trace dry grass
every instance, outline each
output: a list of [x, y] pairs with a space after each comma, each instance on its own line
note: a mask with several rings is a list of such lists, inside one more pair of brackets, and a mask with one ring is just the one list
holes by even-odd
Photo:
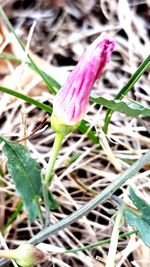
[[[127, 0], [113, 1], [104, 0], [52, 1], [8, 1], [0, 1], [6, 13], [14, 25], [17, 33], [25, 43], [29, 40], [31, 50], [37, 63], [44, 70], [62, 84], [70, 71], [79, 59], [84, 50], [99, 33], [105, 31], [115, 38], [117, 45], [111, 62], [108, 66], [102, 77], [96, 84], [93, 90], [96, 94], [111, 100], [149, 53], [150, 15], [150, 4], [149, 0], [127, 2]], [[118, 113], [113, 114], [107, 137], [102, 134], [101, 129], [105, 115], [105, 109], [91, 104], [86, 119], [96, 127], [99, 137], [103, 139], [103, 149], [89, 141], [86, 136], [76, 132], [66, 137], [57, 161], [55, 169], [56, 173], [52, 188], [60, 204], [59, 211], [52, 212], [51, 217], [52, 224], [64, 218], [92, 198], [95, 190], [99, 192], [114, 180], [120, 172], [126, 169], [148, 149], [150, 145], [148, 129], [150, 123], [147, 118], [144, 124], [137, 120]], [[53, 266], [76, 267], [74, 266], [97, 267], [105, 266], [109, 245], [88, 250], [89, 251], [67, 254], [59, 254], [63, 249], [73, 248], [101, 240], [111, 236], [113, 221], [112, 215], [110, 215], [110, 209], [115, 207], [109, 202], [93, 210], [90, 214], [54, 236], [49, 237], [44, 243], [38, 244], [42, 248], [53, 253]], [[0, 134], [13, 140], [19, 139], [26, 135], [30, 135], [43, 120], [46, 114], [33, 106], [24, 103], [20, 100], [5, 94], [1, 94], [0, 105]], [[17, 65], [1, 59], [0, 64], [0, 84], [18, 90], [35, 97], [42, 102], [52, 105], [53, 97], [38, 76], [25, 65]], [[125, 267], [136, 266], [144, 267], [149, 266], [150, 260], [149, 249], [135, 235], [119, 242], [116, 258], [117, 267], [121, 266]], [[28, 221], [26, 213], [23, 211], [13, 223], [7, 229], [1, 237], [1, 247], [4, 247], [4, 239], [10, 249], [11, 248], [27, 240], [40, 230], [41, 226], [37, 220], [32, 226]], [[5, 179], [0, 177], [0, 228], [6, 223], [10, 215], [14, 212], [19, 201], [13, 182], [7, 174], [5, 165], [6, 161], [2, 154], [1, 159], [1, 168], [5, 174]], [[54, 132], [49, 128], [49, 118], [42, 128], [27, 141], [27, 145], [32, 155], [41, 165], [45, 170], [54, 138]], [[115, 193], [128, 202], [128, 187], [132, 186], [140, 190], [149, 203], [150, 201], [149, 191], [150, 185], [149, 177], [150, 173], [150, 168], [148, 165], [143, 172], [136, 175], [122, 188]], [[0, 29], [0, 51], [13, 53], [20, 58], [24, 58], [23, 53], [1, 20]], [[129, 95], [133, 99], [148, 106], [150, 105], [150, 94], [148, 88], [150, 77], [146, 72]], [[28, 33], [36, 19], [36, 24], [31, 38]], [[77, 160], [71, 163], [68, 159], [78, 154]], [[83, 189], [82, 183], [91, 190]], [[127, 227], [123, 226], [121, 231], [127, 231]], [[50, 266], [49, 263], [42, 266]], [[98, 255], [100, 260], [95, 259]]]

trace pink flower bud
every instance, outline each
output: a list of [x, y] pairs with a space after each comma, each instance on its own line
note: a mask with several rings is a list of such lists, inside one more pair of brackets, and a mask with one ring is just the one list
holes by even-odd
[[47, 261], [51, 261], [51, 255], [42, 251], [36, 247], [30, 244], [25, 243], [21, 245], [18, 248], [10, 250], [0, 250], [0, 258], [10, 259], [14, 259], [20, 267], [32, 267], [40, 263]]
[[79, 123], [84, 117], [87, 111], [89, 100], [90, 93], [93, 86], [95, 82], [100, 76], [106, 64], [110, 59], [113, 50], [115, 45], [115, 42], [107, 36], [101, 35], [89, 46], [82, 56], [80, 60], [74, 69], [70, 74], [68, 78], [54, 99], [53, 108], [53, 115], [60, 120], [63, 124], [68, 125], [75, 125]]

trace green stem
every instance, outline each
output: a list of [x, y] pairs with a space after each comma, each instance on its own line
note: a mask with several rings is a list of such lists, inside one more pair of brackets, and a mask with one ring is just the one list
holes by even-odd
[[0, 250], [0, 258], [10, 259], [14, 259], [14, 251], [16, 250]]
[[49, 204], [49, 187], [51, 184], [53, 179], [54, 173], [54, 168], [57, 157], [61, 146], [62, 141], [64, 137], [64, 136], [57, 133], [56, 134], [53, 146], [49, 160], [48, 164], [48, 168], [47, 168], [45, 176], [43, 180], [43, 192], [45, 207], [45, 226], [48, 226], [50, 223]]
[[[150, 65], [150, 55], [148, 55], [148, 56], [144, 61], [138, 68], [135, 72], [131, 77], [128, 82], [118, 93], [115, 98], [115, 100], [119, 100], [123, 99], [124, 96], [132, 89], [136, 82], [137, 82], [144, 72]], [[109, 111], [107, 111], [104, 123], [103, 130], [106, 134], [107, 133], [109, 124], [110, 122], [111, 117], [113, 113], [114, 112], [110, 109], [107, 110]]]
[[21, 201], [20, 200], [16, 208], [16, 209], [10, 217], [6, 223], [1, 229], [2, 234], [8, 227], [8, 226], [12, 224], [19, 215], [19, 214], [21, 211], [23, 206], [23, 202]]
[[[107, 239], [96, 242], [88, 245], [77, 248], [66, 250], [60, 254], [72, 253], [75, 253], [79, 251], [85, 251], [92, 248], [105, 245], [110, 243], [111, 242], [111, 238], [107, 238]], [[138, 230], [131, 230], [133, 231], [129, 231], [125, 233], [119, 235], [118, 239], [120, 240], [133, 234], [139, 233], [138, 232]]]
[[114, 192], [122, 186], [125, 182], [136, 174], [150, 159], [150, 149], [147, 153], [138, 160], [129, 168], [114, 181], [107, 187], [101, 192], [98, 194], [91, 200], [86, 204], [79, 209], [74, 212], [70, 215], [68, 216], [64, 219], [60, 220], [57, 224], [50, 226], [45, 229], [44, 229], [32, 238], [30, 239], [29, 243], [36, 244], [41, 242], [47, 238], [50, 235], [58, 233], [61, 230], [65, 228], [81, 218], [87, 214], [92, 210], [99, 205], [103, 203], [109, 198], [111, 197]]
[[[5, 52], [1, 53], [0, 54], [0, 58], [3, 59], [11, 61], [19, 64], [22, 63], [22, 60], [18, 58], [14, 55], [9, 53], [3, 53]], [[27, 63], [28, 65], [28, 62]]]
[[[25, 62], [30, 68], [40, 75], [41, 72], [42, 74], [42, 80], [44, 76], [45, 78], [45, 80], [44, 80], [46, 84], [50, 90], [54, 95], [57, 93], [58, 89], [60, 89], [61, 85], [53, 78], [48, 74], [38, 67], [38, 69], [36, 68], [35, 67], [32, 63], [27, 61], [28, 62]], [[18, 59], [15, 55], [7, 53], [1, 53], [0, 56], [0, 58], [4, 59], [21, 64], [23, 60], [19, 58]], [[39, 72], [38, 70], [40, 70], [40, 74]]]
[[32, 104], [37, 107], [41, 109], [46, 111], [51, 114], [52, 112], [52, 108], [47, 105], [44, 104], [24, 94], [8, 88], [1, 86], [0, 87], [0, 91], [16, 97], [21, 99], [31, 104]]
[[[13, 28], [7, 16], [3, 10], [1, 6], [0, 7], [0, 14], [3, 19], [5, 22], [10, 31], [11, 31], [20, 45], [20, 46], [24, 52], [26, 50], [25, 46], [20, 39]], [[42, 77], [43, 81], [45, 81], [45, 82], [49, 88], [51, 88], [51, 84], [47, 75], [45, 75], [43, 71], [40, 70], [32, 58], [28, 53], [27, 56], [31, 64], [33, 69]]]
[[50, 186], [52, 182], [53, 177], [53, 173], [54, 167], [57, 157], [58, 154], [61, 146], [61, 144], [63, 140], [64, 136], [57, 133], [56, 134], [56, 135], [53, 146], [51, 153], [50, 159], [49, 157], [48, 167], [46, 171], [45, 179], [44, 180], [46, 185]]

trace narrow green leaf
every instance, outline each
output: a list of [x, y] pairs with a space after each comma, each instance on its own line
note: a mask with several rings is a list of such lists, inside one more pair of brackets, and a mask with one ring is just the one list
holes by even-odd
[[15, 211], [13, 212], [8, 220], [4, 226], [2, 227], [1, 232], [3, 233], [15, 220], [18, 216], [22, 209], [23, 205], [22, 201], [20, 201], [17, 206]]
[[0, 91], [6, 93], [10, 95], [12, 95], [27, 102], [28, 103], [32, 104], [37, 107], [51, 114], [52, 113], [52, 109], [51, 107], [40, 102], [31, 97], [28, 96], [22, 93], [16, 91], [9, 88], [8, 88], [1, 86], [0, 87]]
[[[150, 55], [147, 56], [147, 57], [137, 69], [133, 75], [131, 77], [125, 86], [122, 88], [121, 89], [115, 97], [114, 101], [115, 100], [122, 100], [125, 95], [133, 88], [135, 84], [140, 78], [147, 69], [149, 68], [150, 64]], [[113, 111], [112, 109], [108, 109], [107, 114], [106, 112], [105, 120], [103, 128], [104, 132], [107, 133], [109, 124], [110, 122], [111, 117], [113, 113]]]
[[[51, 107], [36, 100], [35, 99], [28, 96], [22, 93], [12, 90], [12, 89], [1, 86], [0, 87], [0, 91], [17, 97], [27, 102], [28, 103], [32, 104], [37, 107], [41, 109], [46, 111], [51, 114], [52, 113], [52, 109]], [[82, 121], [78, 129], [83, 133], [86, 133], [90, 126], [85, 120], [83, 121]], [[90, 130], [87, 135], [89, 139], [91, 139], [94, 143], [98, 143], [99, 142], [98, 138], [95, 133], [94, 131]]]
[[[39, 70], [38, 72], [39, 69], [41, 74], [42, 72], [42, 78], [45, 82], [52, 93], [55, 94], [57, 93], [58, 89], [60, 89], [61, 85], [53, 78], [41, 69], [38, 66], [38, 70], [35, 66], [35, 63], [33, 66], [33, 63], [27, 62], [25, 63], [33, 70], [37, 73], [39, 74]], [[14, 55], [9, 53], [1, 53], [0, 56], [1, 59], [3, 59], [18, 63], [19, 64], [23, 63], [22, 62], [22, 59], [18, 58]], [[44, 76], [44, 80], [43, 78]]]
[[143, 106], [143, 105], [136, 103], [138, 102], [134, 103], [126, 104], [125, 102], [118, 100], [108, 100], [102, 97], [91, 97], [90, 99], [91, 101], [104, 106], [112, 110], [113, 111], [117, 111], [125, 114], [132, 117], [138, 117], [140, 115], [148, 117], [150, 117], [150, 108], [146, 107]]
[[41, 221], [42, 219], [41, 210], [39, 202], [39, 198], [41, 195], [41, 178], [40, 165], [32, 158], [31, 157], [28, 151], [25, 147], [20, 144], [16, 142], [9, 141], [2, 137], [0, 137], [0, 142], [4, 141], [5, 144], [2, 149], [8, 160], [7, 162], [7, 166], [9, 173], [14, 181], [18, 194], [20, 195], [23, 201], [25, 207], [28, 213], [30, 221], [33, 222], [37, 216], [38, 216]]
[[43, 79], [50, 90], [53, 94], [56, 94], [61, 87], [61, 85], [53, 78], [45, 72], [38, 67], [38, 72], [36, 67], [35, 69], [35, 65], [32, 64], [34, 63], [29, 63], [29, 65], [35, 72], [39, 74], [39, 70], [40, 72], [40, 77], [41, 75]]
[[[27, 54], [27, 57], [29, 61], [32, 68], [33, 69], [39, 74], [48, 87], [48, 88], [52, 90], [53, 93], [56, 93], [56, 91], [55, 89], [59, 88], [59, 84], [51, 77], [49, 76], [38, 67], [35, 62], [30, 55], [31, 54]], [[1, 6], [0, 7], [0, 14], [9, 29], [13, 34], [20, 45], [20, 46], [24, 52], [27, 49], [16, 33], [7, 16]]]
[[20, 64], [22, 61], [22, 60], [18, 58], [14, 55], [10, 53], [6, 53], [2, 52], [4, 53], [0, 53], [0, 58], [3, 59], [8, 60], [13, 62], [18, 63]]
[[150, 234], [149, 236], [150, 230], [150, 205], [143, 199], [137, 195], [133, 189], [130, 189], [130, 196], [134, 205], [137, 207], [137, 210], [135, 210], [129, 207], [125, 206], [123, 211], [123, 215], [128, 224], [137, 228], [139, 233], [140, 237], [147, 246], [150, 247]]

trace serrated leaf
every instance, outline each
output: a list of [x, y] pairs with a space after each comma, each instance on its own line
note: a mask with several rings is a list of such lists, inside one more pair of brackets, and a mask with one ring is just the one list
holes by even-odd
[[112, 110], [113, 111], [117, 111], [125, 114], [132, 117], [139, 117], [137, 116], [141, 115], [145, 117], [150, 117], [150, 108], [142, 106], [141, 104], [135, 103], [131, 103], [127, 104], [124, 102], [120, 100], [108, 100], [102, 97], [91, 97], [90, 100], [95, 103], [99, 104], [108, 108]]
[[7, 164], [8, 171], [14, 181], [16, 188], [16, 190], [21, 197], [23, 201], [24, 206], [28, 213], [30, 221], [33, 222], [38, 215], [41, 221], [41, 214], [40, 210], [39, 197], [41, 194], [41, 178], [40, 165], [32, 158], [31, 157], [28, 151], [25, 147], [20, 144], [16, 142], [9, 141], [2, 137], [0, 137], [0, 142], [4, 141], [6, 143], [5, 144], [2, 149], [7, 158], [8, 159]]
[[125, 206], [123, 211], [123, 215], [128, 224], [137, 228], [139, 232], [140, 237], [147, 246], [150, 247], [150, 234], [149, 236], [150, 230], [150, 205], [143, 199], [137, 195], [133, 189], [130, 189], [130, 196], [134, 205], [137, 207], [137, 210], [135, 210], [129, 207]]

